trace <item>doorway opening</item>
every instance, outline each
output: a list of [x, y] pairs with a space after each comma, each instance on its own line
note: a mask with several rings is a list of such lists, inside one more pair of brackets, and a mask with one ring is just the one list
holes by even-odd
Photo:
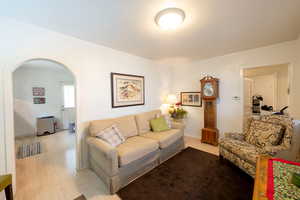
[[59, 170], [67, 171], [70, 173], [76, 173], [76, 116], [76, 81], [74, 76], [63, 64], [47, 59], [35, 59], [24, 62], [13, 73], [13, 87], [14, 129], [16, 160], [16, 182], [18, 190], [24, 189], [24, 182], [28, 181], [30, 176], [30, 182], [43, 183], [46, 174], [60, 173]]
[[290, 72], [290, 68], [289, 64], [278, 64], [280, 65], [275, 65], [256, 67], [249, 68], [243, 69], [243, 89], [244, 103], [243, 101], [244, 109], [244, 123], [249, 117], [263, 115], [268, 115], [277, 112], [283, 111], [284, 114], [288, 114], [290, 83], [289, 76]]

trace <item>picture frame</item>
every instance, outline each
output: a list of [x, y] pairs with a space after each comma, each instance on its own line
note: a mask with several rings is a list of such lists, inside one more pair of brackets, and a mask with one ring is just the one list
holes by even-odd
[[32, 87], [32, 92], [33, 96], [45, 96], [45, 88], [43, 87]]
[[202, 107], [202, 103], [201, 92], [181, 92], [180, 99], [181, 97], [181, 105], [184, 106], [201, 107]]
[[42, 97], [34, 97], [33, 99], [33, 103], [36, 104], [45, 104], [46, 102], [46, 98]]
[[135, 75], [129, 74], [113, 73], [112, 71], [111, 76], [111, 94], [112, 108], [126, 107], [131, 106], [135, 106], [144, 105], [145, 103], [145, 91], [144, 80], [144, 76]]

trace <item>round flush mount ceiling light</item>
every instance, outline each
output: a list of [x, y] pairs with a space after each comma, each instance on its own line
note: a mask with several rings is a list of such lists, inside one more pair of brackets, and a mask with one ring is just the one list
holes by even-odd
[[175, 29], [182, 24], [185, 18], [185, 14], [184, 11], [178, 8], [168, 8], [161, 11], [156, 15], [155, 20], [156, 24], [161, 28], [164, 30], [171, 30]]

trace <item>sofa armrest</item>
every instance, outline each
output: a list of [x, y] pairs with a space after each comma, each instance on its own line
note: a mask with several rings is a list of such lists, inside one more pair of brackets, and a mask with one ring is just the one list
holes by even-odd
[[176, 122], [172, 121], [171, 124], [171, 128], [176, 129], [178, 129], [183, 130], [185, 127], [184, 123], [178, 122]]
[[99, 166], [103, 170], [108, 174], [106, 175], [112, 176], [118, 173], [118, 154], [116, 148], [113, 147], [106, 143], [100, 139], [98, 139], [95, 137], [87, 137], [87, 142], [89, 146], [89, 155]]
[[225, 136], [223, 137], [232, 139], [237, 140], [244, 141], [244, 134], [240, 133], [236, 133], [228, 132], [223, 135]]

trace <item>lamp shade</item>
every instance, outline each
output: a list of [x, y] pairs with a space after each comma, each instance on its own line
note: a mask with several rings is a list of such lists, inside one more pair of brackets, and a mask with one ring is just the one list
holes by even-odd
[[176, 104], [177, 103], [177, 99], [176, 95], [172, 94], [171, 94], [167, 96], [167, 103], [170, 104]]

